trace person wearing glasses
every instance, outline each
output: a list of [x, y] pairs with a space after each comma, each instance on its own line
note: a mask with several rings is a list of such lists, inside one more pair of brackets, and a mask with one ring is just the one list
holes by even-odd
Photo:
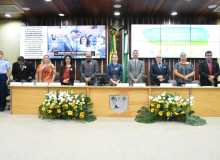
[[160, 83], [168, 83], [168, 79], [170, 75], [170, 71], [169, 67], [167, 63], [164, 63], [163, 64], [161, 55], [157, 55], [156, 58], [156, 63], [152, 64], [149, 72], [151, 77], [152, 77], [152, 83], [153, 83], [158, 86], [160, 86]]
[[177, 62], [174, 67], [174, 73], [176, 76], [177, 86], [182, 86], [182, 84], [191, 83], [192, 83], [192, 78], [195, 74], [195, 69], [192, 63], [187, 61], [187, 57], [185, 53], [181, 53], [180, 56], [180, 62]]
[[203, 86], [213, 86], [211, 85], [217, 86], [218, 80], [217, 82], [217, 77], [218, 77], [220, 73], [219, 69], [219, 65], [218, 62], [212, 60], [212, 52], [210, 51], [206, 51], [205, 56], [206, 58], [207, 59], [199, 63], [199, 67], [200, 81], [200, 85]]
[[132, 84], [135, 83], [143, 83], [142, 80], [143, 75], [145, 74], [145, 69], [144, 62], [138, 59], [139, 54], [137, 50], [134, 50], [133, 53], [133, 59], [128, 61], [127, 67], [128, 79], [128, 83]]

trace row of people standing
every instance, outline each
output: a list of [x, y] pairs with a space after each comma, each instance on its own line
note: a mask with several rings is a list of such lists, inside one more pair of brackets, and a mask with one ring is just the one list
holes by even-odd
[[[219, 66], [218, 62], [212, 60], [212, 52], [210, 51], [206, 51], [205, 54], [206, 60], [203, 61], [199, 63], [199, 67], [198, 70], [200, 77], [200, 85], [203, 86], [217, 86], [218, 80], [217, 82], [217, 78], [220, 74]], [[193, 78], [192, 78], [195, 74], [195, 68], [192, 63], [187, 61], [187, 56], [185, 53], [181, 53], [180, 56], [180, 61], [175, 64], [174, 69], [174, 73], [176, 76], [177, 86], [180, 86], [187, 83], [192, 83]], [[156, 58], [156, 63], [151, 65], [150, 71], [150, 75], [154, 84], [159, 86], [161, 82], [162, 83], [168, 83], [168, 79], [170, 75], [170, 71], [169, 67], [167, 63], [162, 62], [162, 58], [161, 55], [157, 55]]]
[[[26, 62], [23, 56], [18, 57], [17, 62], [13, 63], [13, 67], [12, 71], [13, 79], [18, 82], [22, 81], [26, 81], [30, 82], [34, 77], [36, 71], [36, 82], [54, 82], [55, 76], [56, 71], [54, 65], [50, 62], [49, 56], [45, 55], [42, 60], [41, 64], [37, 68], [37, 72], [30, 62]], [[206, 86], [217, 85], [217, 78], [220, 74], [218, 62], [212, 60], [212, 52], [208, 50], [205, 54], [206, 60], [199, 63], [199, 67], [200, 81], [201, 86]], [[195, 73], [195, 69], [192, 63], [187, 61], [187, 57], [185, 53], [180, 53], [180, 62], [176, 63], [174, 67], [174, 74], [176, 75], [177, 85], [181, 85], [187, 83], [191, 83], [193, 77]], [[80, 68], [80, 73], [82, 78], [82, 82], [86, 82], [90, 85], [96, 85], [96, 80], [95, 76], [99, 71], [99, 69], [97, 61], [92, 59], [92, 54], [88, 51], [86, 54], [86, 60], [82, 61]], [[127, 66], [128, 80], [129, 83], [142, 83], [142, 78], [145, 73], [145, 69], [144, 62], [138, 59], [139, 54], [137, 50], [133, 50], [133, 59], [129, 61]], [[11, 71], [10, 70], [11, 66], [7, 60], [3, 59], [3, 53], [4, 52], [0, 51], [0, 111], [3, 110], [6, 104], [5, 90], [10, 78]], [[157, 86], [161, 83], [167, 83], [170, 75], [170, 70], [167, 63], [162, 62], [162, 58], [161, 55], [157, 55], [156, 59], [156, 63], [151, 65], [150, 71], [150, 75]], [[60, 80], [62, 85], [73, 85], [75, 77], [75, 68], [72, 64], [72, 56], [64, 56], [64, 64], [61, 68], [60, 73]], [[123, 68], [121, 64], [118, 64], [118, 56], [113, 54], [113, 63], [108, 65], [107, 70], [107, 74], [111, 85], [115, 85], [121, 82], [123, 75]]]

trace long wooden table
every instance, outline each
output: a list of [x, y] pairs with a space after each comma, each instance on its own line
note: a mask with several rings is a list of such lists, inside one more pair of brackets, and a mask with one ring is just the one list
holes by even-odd
[[[45, 100], [43, 96], [44, 95], [50, 92], [53, 92], [59, 89], [62, 91], [68, 92], [70, 88], [72, 89], [74, 94], [78, 94], [82, 92], [87, 96], [91, 98], [93, 105], [93, 111], [95, 116], [100, 117], [133, 117], [133, 118], [137, 115], [137, 111], [143, 106], [149, 106], [150, 102], [149, 100], [149, 96], [157, 96], [163, 93], [163, 92], [175, 94], [175, 92], [184, 98], [189, 98], [190, 95], [194, 96], [195, 104], [195, 111], [197, 116], [204, 117], [220, 117], [220, 106], [218, 105], [220, 101], [220, 88], [208, 87], [210, 88], [196, 87], [139, 87], [113, 87], [107, 86], [105, 87], [95, 86], [36, 86], [11, 86], [11, 113], [18, 115], [38, 115], [38, 108]], [[110, 109], [110, 95], [128, 95], [128, 109], [124, 112], [119, 114], [114, 112]]]

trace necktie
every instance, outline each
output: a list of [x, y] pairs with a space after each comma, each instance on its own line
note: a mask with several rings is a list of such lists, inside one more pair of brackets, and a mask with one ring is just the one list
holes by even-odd
[[212, 76], [212, 66], [210, 62], [211, 61], [208, 61], [209, 65], [210, 76], [211, 74]]
[[135, 68], [137, 65], [137, 63], [135, 59]]
[[90, 66], [90, 62], [88, 62], [88, 70]]
[[22, 72], [23, 70], [23, 66], [21, 64], [20, 69]]
[[161, 63], [159, 63], [159, 68], [161, 73]]

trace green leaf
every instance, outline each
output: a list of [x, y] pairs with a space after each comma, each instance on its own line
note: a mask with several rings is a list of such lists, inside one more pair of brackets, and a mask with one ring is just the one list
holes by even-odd
[[207, 124], [206, 120], [201, 118], [197, 116], [190, 116], [186, 119], [186, 123], [191, 125], [194, 126], [202, 126], [206, 124]]
[[138, 113], [143, 113], [144, 115], [148, 115], [148, 113], [141, 110], [138, 110], [137, 114]]
[[88, 122], [92, 122], [96, 120], [97, 118], [93, 115], [88, 115], [90, 116], [86, 116], [82, 119], [81, 120]]
[[195, 111], [191, 110], [190, 110], [188, 114], [191, 115], [195, 113]]

